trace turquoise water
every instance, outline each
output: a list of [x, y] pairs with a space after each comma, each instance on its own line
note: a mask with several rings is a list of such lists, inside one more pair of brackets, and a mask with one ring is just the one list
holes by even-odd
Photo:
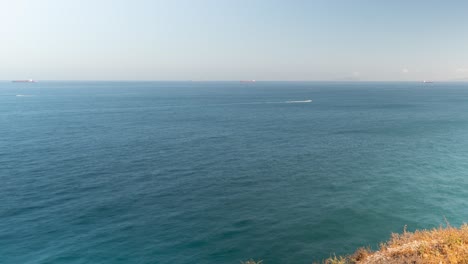
[[409, 230], [437, 227], [447, 219], [455, 226], [468, 220], [468, 83], [384, 83], [258, 82], [250, 85], [232, 82], [45, 82], [31, 84], [2, 82], [0, 86], [0, 263], [234, 263], [251, 258], [263, 259], [265, 264], [294, 263], [310, 263], [336, 253], [351, 253], [359, 246], [376, 245], [407, 225]]

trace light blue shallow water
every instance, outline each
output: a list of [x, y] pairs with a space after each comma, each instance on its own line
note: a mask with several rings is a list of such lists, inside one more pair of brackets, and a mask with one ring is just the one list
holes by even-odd
[[43, 82], [28, 84], [2, 82], [0, 86], [0, 263], [238, 263], [249, 258], [264, 259], [265, 264], [292, 263], [310, 263], [336, 253], [349, 253], [359, 246], [374, 245], [407, 226], [409, 230], [435, 227], [443, 223], [445, 216], [454, 226], [468, 220], [468, 84], [438, 83], [430, 85], [417, 83], [277, 83], [259, 82], [255, 84], [168, 82]]

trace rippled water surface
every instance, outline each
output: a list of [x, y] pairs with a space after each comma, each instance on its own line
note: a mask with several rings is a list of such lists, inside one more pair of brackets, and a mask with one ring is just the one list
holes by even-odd
[[376, 245], [407, 225], [408, 229], [437, 227], [447, 218], [454, 226], [468, 220], [468, 83], [338, 83], [264, 82], [248, 83], [226, 82], [57, 82], [22, 83], [1, 82], [0, 88], [0, 254], [2, 263], [208, 263], [234, 263], [251, 258], [263, 259], [265, 264], [310, 263], [336, 253], [349, 253], [359, 246]]

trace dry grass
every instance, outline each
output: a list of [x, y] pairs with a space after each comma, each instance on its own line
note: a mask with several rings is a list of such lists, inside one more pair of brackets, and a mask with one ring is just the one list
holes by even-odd
[[393, 234], [388, 242], [381, 244], [380, 250], [374, 252], [369, 249], [363, 248], [359, 249], [353, 255], [342, 257], [332, 257], [324, 261], [325, 264], [399, 264], [407, 263], [424, 264], [454, 263], [461, 264], [468, 264], [468, 225], [464, 224], [459, 228], [452, 227], [449, 225], [445, 228], [439, 228], [431, 230], [423, 230], [414, 232], [407, 232], [406, 230], [401, 234]]
[[[361, 248], [351, 255], [347, 256], [333, 256], [323, 261], [324, 264], [468, 264], [468, 224], [464, 224], [459, 228], [452, 227], [447, 222], [447, 227], [442, 227], [430, 230], [423, 230], [412, 232], [407, 232], [406, 227], [402, 234], [392, 234], [389, 241], [380, 245], [380, 249], [376, 251], [366, 248]], [[249, 260], [245, 262], [241, 262], [241, 264], [262, 264], [262, 261]]]

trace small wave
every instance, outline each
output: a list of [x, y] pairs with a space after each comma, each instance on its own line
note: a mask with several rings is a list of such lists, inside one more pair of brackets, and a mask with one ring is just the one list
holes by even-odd
[[33, 95], [29, 95], [17, 94], [16, 97], [30, 97]]
[[309, 103], [313, 101], [311, 100], [302, 100], [298, 101], [287, 101], [284, 103]]

